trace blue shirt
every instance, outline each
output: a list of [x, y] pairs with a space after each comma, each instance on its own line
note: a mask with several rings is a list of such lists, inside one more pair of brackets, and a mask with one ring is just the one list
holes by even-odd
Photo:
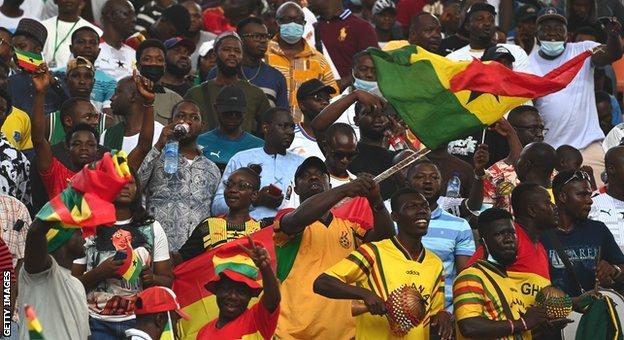
[[[29, 115], [32, 114], [33, 99], [35, 91], [32, 82], [31, 74], [23, 71], [20, 71], [10, 76], [7, 82], [8, 92], [11, 97], [13, 106], [25, 112]], [[46, 91], [44, 106], [44, 113], [47, 114], [58, 111], [64, 99], [64, 95], [62, 89], [51, 85], [47, 92]]]
[[[294, 178], [294, 174], [298, 166], [303, 162], [304, 158], [287, 150], [284, 155], [277, 154], [273, 155], [267, 154], [262, 147], [242, 151], [236, 154], [229, 160], [222, 176], [223, 181], [218, 186], [212, 206], [212, 216], [226, 215], [229, 209], [225, 203], [223, 182], [227, 180], [232, 172], [242, 167], [248, 166], [250, 164], [258, 164], [262, 167], [261, 178], [261, 188], [272, 184], [281, 189], [284, 195]], [[250, 215], [253, 219], [258, 220], [269, 217], [274, 217], [279, 209], [274, 209], [262, 206], [252, 206], [250, 209]], [[282, 204], [288, 203], [285, 200]]]
[[239, 138], [232, 140], [223, 135], [218, 128], [202, 134], [198, 136], [197, 143], [198, 145], [202, 146], [202, 150], [205, 156], [216, 164], [226, 165], [232, 156], [241, 151], [256, 148], [263, 147], [264, 143], [262, 139], [258, 138], [247, 132], [243, 132]]
[[[288, 96], [285, 77], [279, 70], [263, 62], [262, 62], [259, 67], [251, 67], [242, 65], [242, 80], [246, 80], [253, 85], [257, 86], [264, 92], [272, 107], [278, 106], [285, 108], [289, 108]], [[207, 76], [207, 80], [216, 79], [217, 71], [216, 67], [213, 67]]]
[[[97, 109], [101, 112], [103, 107], [110, 107], [110, 100], [114, 94], [117, 83], [116, 79], [104, 72], [96, 69], [95, 72], [95, 80], [90, 99], [95, 104]], [[66, 88], [66, 67], [63, 67], [55, 70], [55, 74], [59, 75], [59, 77]]]
[[[613, 265], [624, 264], [624, 255], [616, 243], [612, 234], [603, 222], [587, 219], [577, 225], [569, 234], [557, 229], [553, 232], [560, 242], [563, 249], [568, 256], [580, 283], [586, 291], [594, 289], [596, 264], [599, 246], [601, 250], [601, 259]], [[550, 239], [549, 235], [542, 235], [541, 240], [549, 258], [551, 282], [573, 297], [581, 295], [580, 289], [566, 269]]]
[[467, 221], [461, 218], [455, 216], [443, 210], [439, 205], [431, 214], [431, 220], [430, 220], [427, 234], [421, 239], [424, 247], [434, 252], [443, 262], [445, 271], [445, 306], [446, 310], [452, 313], [453, 309], [453, 302], [452, 289], [454, 280], [457, 275], [455, 267], [455, 256], [472, 256], [475, 251], [475, 245], [472, 231]]

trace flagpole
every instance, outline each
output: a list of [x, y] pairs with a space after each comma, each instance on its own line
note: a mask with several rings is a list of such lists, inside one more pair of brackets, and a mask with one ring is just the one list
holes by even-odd
[[375, 177], [374, 180], [377, 183], [379, 183], [386, 179], [390, 177], [397, 172], [403, 169], [422, 157], [423, 157], [431, 151], [429, 148], [424, 148], [412, 154], [386, 170]]

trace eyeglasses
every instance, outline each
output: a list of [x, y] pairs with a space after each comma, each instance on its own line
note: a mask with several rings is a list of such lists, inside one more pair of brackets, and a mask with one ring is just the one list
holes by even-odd
[[578, 171], [575, 171], [572, 177], [571, 177], [562, 184], [562, 187], [566, 185], [572, 181], [576, 179], [577, 180], [581, 180], [581, 181], [585, 180], [586, 181], [590, 181], [590, 177], [588, 173], [584, 171], [576, 170]]
[[350, 152], [338, 152], [332, 151], [333, 158], [337, 160], [341, 160], [346, 158], [346, 159], [350, 160], [354, 158], [359, 154], [358, 151]]
[[235, 188], [239, 190], [253, 190], [254, 188], [255, 187], [251, 184], [246, 182], [233, 182], [228, 180], [224, 180], [226, 181], [223, 181], [223, 184], [226, 189], [230, 189]]
[[549, 131], [549, 129], [544, 127], [544, 125], [525, 125], [527, 126], [519, 125], [513, 125], [513, 127], [520, 129], [525, 129], [531, 132], [532, 133], [536, 134], [541, 133], [539, 132], [545, 133]]
[[293, 22], [301, 25], [305, 25], [306, 21], [305, 21], [304, 17], [290, 18], [292, 17], [284, 17], [276, 19], [277, 23], [281, 25], [284, 24], [288, 24]]
[[242, 33], [241, 38], [249, 38], [254, 41], [266, 41], [270, 39], [271, 37], [271, 35], [267, 33], [250, 33], [248, 34], [243, 34]]

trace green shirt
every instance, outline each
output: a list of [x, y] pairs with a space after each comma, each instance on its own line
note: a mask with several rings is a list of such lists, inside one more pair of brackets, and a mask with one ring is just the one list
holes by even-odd
[[[66, 135], [61, 119], [60, 111], [56, 111], [48, 115], [50, 130], [49, 139], [50, 145], [54, 145], [61, 142], [64, 142]], [[105, 129], [105, 115], [101, 115], [100, 121], [97, 128], [98, 130], [98, 134], [101, 134]]]

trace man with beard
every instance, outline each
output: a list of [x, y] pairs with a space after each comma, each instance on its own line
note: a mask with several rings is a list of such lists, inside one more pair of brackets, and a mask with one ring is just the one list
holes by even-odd
[[[486, 3], [482, 3], [478, 2], [473, 4], [468, 10], [466, 15], [465, 26], [469, 33], [469, 44], [445, 56], [451, 60], [460, 61], [470, 61], [474, 58], [480, 59], [484, 53], [486, 49], [494, 45], [494, 36], [496, 32], [495, 18], [496, 14], [494, 7]], [[525, 51], [519, 46], [507, 44], [497, 44], [507, 48], [516, 60], [513, 64], [513, 69], [516, 71], [532, 73], [531, 63], [529, 64], [528, 57]]]
[[154, 82], [154, 89], [156, 96], [154, 104], [155, 120], [164, 125], [169, 124], [171, 117], [173, 107], [182, 100], [182, 97], [176, 93], [162, 86], [160, 81], [165, 71], [165, 64], [166, 48], [163, 43], [158, 40], [153, 39], [149, 39], [142, 42], [139, 46], [136, 51], [137, 68], [141, 75]]
[[198, 3], [192, 0], [187, 0], [181, 3], [189, 13], [190, 19], [190, 25], [186, 35], [184, 37], [192, 41], [195, 45], [195, 51], [191, 54], [190, 58], [192, 62], [192, 74], [196, 72], [197, 68], [195, 63], [200, 55], [200, 46], [208, 41], [212, 41], [216, 38], [215, 34], [203, 30], [202, 13], [202, 8]]
[[135, 62], [135, 51], [123, 42], [134, 33], [134, 27], [136, 19], [134, 8], [131, 3], [125, 0], [109, 0], [103, 5], [101, 21], [103, 31], [102, 40], [100, 44], [100, 53], [94, 64], [97, 69], [107, 73], [117, 80], [117, 81], [124, 77], [132, 75], [132, 69]]
[[518, 250], [518, 242], [511, 215], [506, 210], [491, 208], [481, 213], [478, 219], [478, 229], [488, 254], [487, 260], [480, 260], [459, 274], [453, 286], [454, 309], [458, 327], [457, 339], [507, 338], [518, 335], [524, 338], [531, 338], [530, 331], [546, 322], [546, 312], [544, 307], [531, 307], [525, 306], [520, 298], [516, 282], [508, 276], [509, 266], [516, 261]]
[[535, 35], [538, 10], [534, 5], [528, 4], [519, 8], [516, 12], [516, 18], [517, 26], [516, 33], [512, 40], [507, 42], [514, 44], [523, 48], [529, 56], [537, 45]]
[[[277, 107], [267, 110], [263, 116], [261, 128], [265, 138], [265, 143], [263, 147], [251, 149], [239, 152], [230, 159], [223, 173], [223, 179], [227, 180], [230, 174], [234, 171], [249, 164], [260, 164], [262, 167], [261, 186], [256, 204], [250, 208], [250, 216], [256, 220], [275, 216], [284, 199], [284, 193], [291, 183], [297, 167], [303, 162], [304, 158], [287, 150], [294, 138], [294, 123], [292, 117], [287, 109]], [[225, 185], [221, 182], [216, 192], [212, 208], [212, 215], [222, 215], [228, 212], [224, 196]]]
[[[267, 51], [270, 36], [262, 19], [255, 17], [250, 17], [240, 21], [237, 27], [237, 32], [242, 40], [243, 46], [243, 57], [240, 75], [250, 83], [260, 88], [265, 94], [271, 105], [271, 106], [288, 107], [289, 103], [288, 101], [286, 81], [283, 74], [275, 68], [266, 64], [263, 60]], [[215, 79], [217, 71], [214, 68], [208, 75], [208, 79]]]
[[167, 49], [166, 58], [166, 65], [165, 72], [161, 80], [161, 84], [165, 87], [175, 92], [181, 96], [184, 96], [191, 86], [189, 79], [191, 68], [191, 61], [190, 56], [195, 50], [195, 44], [191, 41], [187, 39], [179, 37], [175, 37], [165, 41], [164, 44]]
[[215, 79], [207, 81], [190, 89], [185, 96], [185, 99], [193, 100], [199, 104], [204, 123], [202, 132], [208, 131], [213, 129], [217, 126], [218, 120], [218, 116], [213, 105], [222, 87], [229, 85], [234, 85], [242, 89], [245, 95], [246, 105], [246, 109], [243, 117], [242, 130], [256, 134], [261, 134], [260, 127], [260, 122], [262, 114], [270, 108], [270, 104], [262, 90], [245, 80], [239, 79], [239, 74], [243, 57], [243, 51], [242, 42], [238, 34], [231, 32], [226, 32], [217, 37], [214, 47], [217, 57], [217, 74]]

